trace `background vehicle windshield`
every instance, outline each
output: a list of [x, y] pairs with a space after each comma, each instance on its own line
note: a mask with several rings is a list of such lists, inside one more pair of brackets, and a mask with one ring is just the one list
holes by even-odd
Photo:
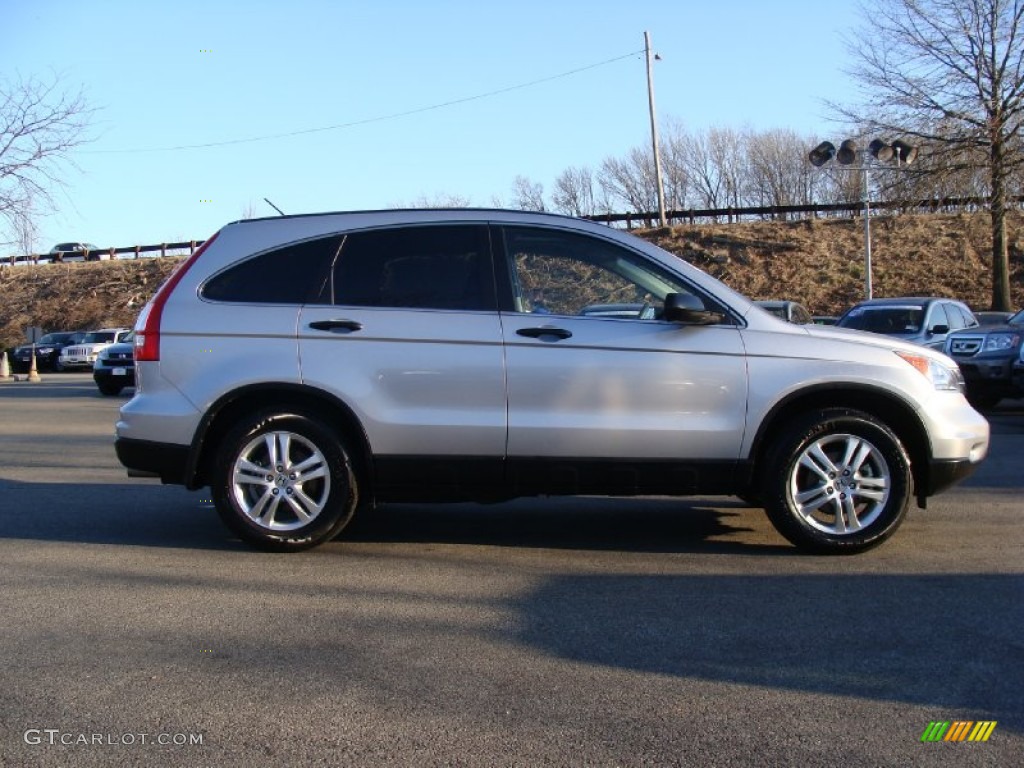
[[87, 344], [94, 343], [106, 343], [115, 341], [115, 332], [91, 332], [86, 334], [81, 343]]
[[837, 324], [843, 327], [885, 334], [903, 334], [920, 332], [924, 316], [924, 308], [919, 306], [895, 306], [891, 307], [873, 307], [855, 308]]

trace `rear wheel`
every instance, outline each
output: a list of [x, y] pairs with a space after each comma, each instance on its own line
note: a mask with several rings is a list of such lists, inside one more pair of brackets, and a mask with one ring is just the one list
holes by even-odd
[[893, 534], [904, 518], [912, 493], [912, 481], [909, 458], [898, 437], [885, 424], [865, 413], [843, 407], [814, 411], [798, 419], [769, 453], [764, 468], [762, 490], [766, 511], [775, 528], [792, 543], [806, 551], [822, 554], [858, 553], [877, 545]]
[[336, 536], [352, 520], [358, 501], [357, 481], [349, 454], [342, 439], [311, 416], [300, 412], [264, 412], [237, 425], [222, 441], [215, 458], [211, 484], [215, 506], [224, 523], [243, 540], [259, 548], [271, 551], [296, 551], [311, 548]]

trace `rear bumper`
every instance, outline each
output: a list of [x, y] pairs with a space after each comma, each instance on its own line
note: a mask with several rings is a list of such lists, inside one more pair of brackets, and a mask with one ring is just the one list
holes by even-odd
[[159, 477], [164, 484], [185, 484], [186, 469], [189, 458], [190, 446], [118, 437], [115, 441], [115, 449], [118, 459], [129, 471], [130, 475]]
[[[119, 384], [125, 386], [133, 386], [135, 382], [135, 373], [133, 367], [129, 366], [123, 369], [107, 368], [93, 368], [93, 379], [97, 384], [110, 382]], [[124, 370], [123, 374], [115, 374], [115, 370]]]

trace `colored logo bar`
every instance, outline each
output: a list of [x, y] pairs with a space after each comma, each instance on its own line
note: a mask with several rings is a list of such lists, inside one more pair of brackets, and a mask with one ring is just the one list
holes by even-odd
[[931, 721], [925, 729], [921, 736], [921, 742], [936, 742], [941, 741], [960, 742], [967, 741], [976, 742], [987, 741], [997, 725], [997, 721]]

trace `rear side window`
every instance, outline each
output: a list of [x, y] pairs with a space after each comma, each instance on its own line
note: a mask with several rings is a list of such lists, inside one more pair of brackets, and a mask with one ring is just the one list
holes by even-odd
[[331, 289], [335, 304], [353, 306], [458, 310], [495, 310], [496, 304], [487, 226], [475, 225], [444, 225], [407, 227], [353, 233], [345, 236], [334, 270]]
[[262, 254], [232, 266], [209, 279], [201, 288], [200, 295], [205, 299], [224, 302], [292, 304], [319, 303], [323, 294], [330, 265], [336, 254], [341, 239], [338, 235], [304, 242], [291, 244]]

